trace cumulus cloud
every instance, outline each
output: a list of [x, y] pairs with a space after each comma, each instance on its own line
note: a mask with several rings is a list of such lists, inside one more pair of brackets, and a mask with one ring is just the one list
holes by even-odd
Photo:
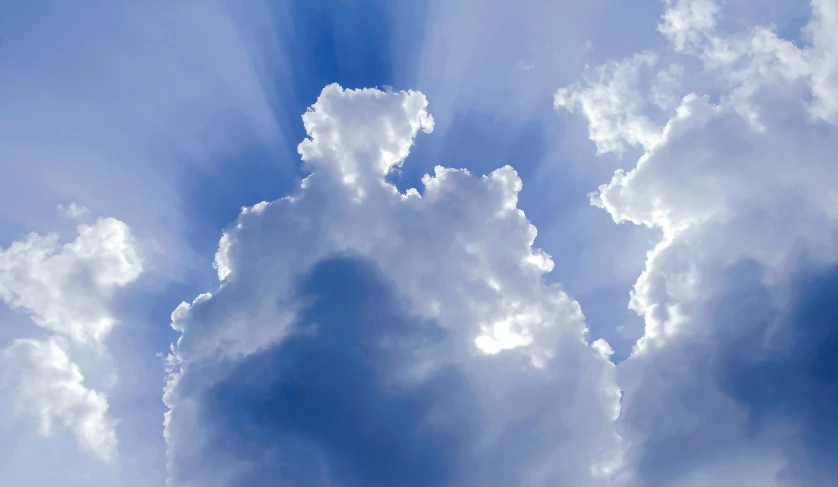
[[806, 52], [812, 72], [813, 92], [816, 96], [815, 105], [816, 113], [821, 117], [829, 120], [833, 123], [838, 123], [838, 38], [834, 34], [838, 21], [838, 5], [827, 0], [814, 0], [812, 4], [813, 16], [805, 32], [811, 40], [812, 46]]
[[38, 423], [41, 434], [50, 435], [57, 424], [72, 431], [83, 448], [104, 460], [112, 460], [116, 453], [116, 435], [113, 422], [107, 415], [108, 404], [105, 394], [86, 387], [80, 367], [70, 359], [73, 348], [97, 355], [104, 351], [104, 340], [117, 321], [109, 309], [108, 302], [114, 291], [136, 280], [143, 270], [137, 242], [126, 223], [110, 218], [99, 218], [92, 224], [81, 224], [77, 226], [78, 236], [72, 242], [61, 244], [57, 234], [41, 235], [33, 233], [0, 251], [0, 297], [8, 306], [26, 312], [37, 326], [48, 332], [45, 337], [36, 339], [18, 339], [2, 352], [3, 371], [0, 386], [16, 415], [31, 415]]
[[702, 34], [715, 28], [719, 6], [715, 0], [666, 0], [666, 8], [662, 17], [662, 23], [657, 27], [659, 31], [671, 41], [673, 49], [677, 51], [683, 51], [694, 46], [700, 42]]
[[521, 182], [511, 166], [477, 177], [465, 170], [439, 167], [423, 178], [423, 188], [400, 192], [386, 180], [389, 171], [403, 163], [419, 131], [431, 132], [434, 123], [422, 93], [346, 89], [328, 85], [302, 119], [309, 137], [298, 146], [308, 175], [297, 190], [282, 199], [247, 207], [222, 237], [215, 261], [220, 288], [179, 306], [172, 315], [173, 327], [182, 334], [169, 357], [170, 377], [164, 399], [170, 409], [165, 420], [171, 485], [231, 486], [271, 484], [349, 486], [419, 485], [608, 485], [608, 473], [619, 464], [619, 440], [612, 426], [620, 404], [609, 347], [603, 340], [590, 345], [580, 307], [558, 287], [542, 279], [553, 267], [552, 257], [532, 247], [537, 232], [516, 204]]
[[38, 423], [40, 433], [46, 437], [53, 433], [55, 423], [72, 431], [84, 449], [104, 460], [112, 460], [116, 452], [116, 436], [113, 422], [107, 415], [108, 406], [106, 396], [102, 393], [91, 390], [84, 385], [84, 378], [78, 366], [70, 360], [60, 339], [52, 337], [44, 340], [18, 339], [2, 352], [3, 373], [0, 386], [14, 397], [13, 412], [19, 415], [24, 413], [34, 416]]
[[121, 221], [111, 218], [103, 218], [90, 225], [82, 224], [77, 227], [78, 237], [73, 241], [62, 245], [57, 234], [41, 235], [33, 233], [0, 252], [0, 298], [13, 308], [19, 308], [27, 312], [38, 326], [69, 337], [80, 342], [93, 342], [102, 340], [113, 327], [115, 320], [107, 306], [107, 299], [116, 289], [136, 280], [142, 272], [142, 265], [137, 246], [129, 227]]
[[[644, 153], [630, 172], [619, 171], [591, 197], [594, 203], [610, 213], [616, 223], [628, 222], [661, 230], [661, 241], [649, 252], [646, 267], [634, 286], [629, 306], [645, 318], [646, 329], [631, 358], [618, 366], [618, 380], [625, 393], [619, 426], [628, 449], [624, 465], [633, 485], [788, 485], [812, 487], [834, 485], [838, 475], [830, 458], [836, 455], [834, 410], [838, 409], [838, 376], [828, 357], [835, 347], [836, 320], [829, 288], [838, 244], [838, 202], [834, 191], [838, 178], [833, 164], [838, 142], [833, 103], [836, 92], [832, 81], [836, 2], [815, 0], [807, 32], [812, 43], [804, 46], [782, 38], [765, 26], [742, 32], [723, 32], [716, 26], [726, 13], [719, 3], [708, 0], [668, 1], [659, 30], [669, 41], [669, 49], [654, 53], [659, 64], [643, 66], [646, 72], [633, 71], [630, 83], [611, 74], [560, 90], [556, 99], [584, 100], [593, 141], [606, 147], [638, 143], [624, 128], [625, 111], [614, 110], [611, 97], [593, 96], [646, 78], [660, 79], [674, 64], [683, 70], [680, 101], [657, 128], [655, 144], [642, 144]], [[649, 118], [652, 99], [639, 91], [620, 97], [642, 101], [628, 105], [635, 119]], [[633, 62], [631, 58], [608, 64], [614, 67]]]
[[660, 136], [660, 129], [651, 118], [644, 113], [647, 102], [637, 88], [641, 71], [646, 67], [655, 66], [658, 61], [657, 56], [650, 52], [641, 52], [630, 58], [606, 64], [595, 69], [595, 73], [586, 82], [559, 89], [554, 96], [554, 106], [575, 113], [580, 113], [589, 120], [589, 137], [596, 145], [598, 154], [614, 153], [621, 155], [630, 147], [637, 147], [645, 149], [653, 147]]

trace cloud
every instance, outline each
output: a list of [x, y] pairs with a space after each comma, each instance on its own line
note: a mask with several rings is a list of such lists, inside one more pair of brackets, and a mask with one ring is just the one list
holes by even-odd
[[115, 290], [136, 280], [143, 270], [137, 244], [128, 226], [118, 219], [99, 219], [92, 225], [82, 224], [77, 227], [78, 236], [74, 241], [61, 245], [57, 234], [41, 235], [33, 233], [0, 252], [0, 298], [11, 307], [25, 310], [38, 326], [82, 342], [101, 341], [113, 327], [116, 319], [110, 315], [106, 300]]
[[385, 177], [407, 157], [416, 134], [434, 128], [424, 95], [411, 91], [347, 90], [331, 84], [302, 118], [309, 137], [298, 147], [308, 174], [296, 191], [280, 200], [249, 206], [223, 235], [215, 261], [221, 287], [175, 309], [172, 325], [181, 335], [169, 358], [170, 377], [164, 400], [170, 407], [166, 420], [171, 485], [257, 485], [277, 474], [291, 485], [463, 485], [607, 485], [607, 473], [619, 459], [619, 445], [612, 426], [620, 400], [606, 342], [588, 343], [586, 326], [578, 305], [557, 286], [545, 284], [544, 275], [554, 267], [550, 256], [532, 247], [537, 232], [516, 205], [521, 182], [512, 168], [504, 167], [477, 178], [465, 170], [438, 167], [422, 179], [424, 189], [399, 192]]
[[[836, 409], [836, 377], [825, 358], [834, 346], [835, 318], [828, 295], [838, 242], [835, 158], [838, 136], [830, 101], [836, 94], [829, 81], [835, 2], [814, 0], [808, 32], [812, 42], [803, 46], [781, 38], [766, 26], [742, 32], [723, 32], [716, 24], [728, 25], [725, 10], [713, 1], [668, 1], [659, 30], [670, 40], [669, 49], [652, 53], [659, 62], [631, 72], [631, 83], [617, 80], [616, 69], [559, 91], [563, 98], [586, 100], [591, 139], [598, 143], [638, 145], [631, 132], [622, 131], [625, 112], [613, 110], [610, 98], [589, 95], [657, 78], [677, 64], [682, 72], [680, 89], [668, 82], [681, 99], [675, 108], [652, 107], [655, 98], [638, 91], [624, 97], [641, 101], [629, 106], [631, 117], [642, 119], [667, 113], [654, 144], [640, 144], [645, 152], [631, 171], [619, 171], [591, 197], [594, 204], [606, 210], [617, 223], [628, 222], [660, 230], [661, 240], [648, 254], [647, 263], [632, 292], [630, 306], [644, 318], [647, 327], [631, 358], [617, 367], [618, 382], [625, 393], [619, 428], [627, 448], [624, 466], [630, 485], [796, 485], [812, 487], [834, 485], [838, 475], [828, 460], [838, 452], [828, 435], [835, 429], [828, 411]], [[631, 64], [631, 59], [609, 63], [609, 67]]]
[[658, 30], [671, 41], [673, 49], [677, 51], [682, 51], [693, 46], [701, 41], [702, 34], [715, 28], [719, 7], [715, 0], [666, 0], [666, 8], [662, 17], [662, 23], [658, 26]]
[[117, 443], [114, 421], [107, 415], [108, 407], [106, 395], [87, 388], [84, 384], [84, 378], [78, 366], [70, 360], [65, 350], [66, 346], [60, 339], [52, 337], [44, 340], [26, 339], [17, 339], [2, 352], [3, 373], [0, 382], [0, 389], [12, 396], [15, 415], [27, 414], [34, 416], [39, 426], [39, 433], [47, 437], [54, 432], [54, 422], [72, 431], [81, 446], [90, 453], [106, 461], [114, 460]]
[[45, 337], [36, 339], [24, 338], [14, 340], [2, 353], [3, 371], [0, 387], [16, 415], [26, 414], [34, 416], [39, 425], [41, 434], [46, 436], [52, 433], [56, 422], [73, 432], [82, 447], [103, 460], [110, 461], [116, 457], [116, 435], [113, 422], [107, 415], [107, 396], [86, 386], [81, 369], [70, 357], [73, 350], [83, 353], [90, 359], [105, 353], [104, 340], [117, 322], [109, 307], [109, 300], [115, 291], [135, 281], [143, 270], [138, 244], [126, 223], [110, 218], [99, 218], [92, 224], [78, 224], [78, 236], [71, 242], [60, 244], [58, 234], [42, 235], [33, 233], [0, 251], [0, 297], [10, 308], [25, 311], [34, 323], [48, 333]]
[[642, 113], [646, 102], [641, 93], [637, 92], [636, 84], [640, 70], [647, 66], [654, 66], [657, 62], [657, 58], [652, 52], [639, 53], [628, 59], [609, 63], [596, 69], [596, 78], [588, 80], [585, 86], [578, 84], [559, 89], [554, 96], [554, 107], [566, 109], [572, 113], [580, 113], [588, 119], [589, 138], [596, 143], [598, 154], [615, 153], [622, 155], [628, 147], [652, 148], [657, 142], [660, 130], [653, 121]]
[[838, 45], [838, 38], [832, 34], [838, 23], [838, 7], [835, 3], [828, 0], [813, 0], [812, 5], [812, 18], [805, 32], [811, 40], [813, 46], [807, 53], [812, 71], [813, 89], [815, 96], [815, 109], [818, 115], [834, 123], [838, 123], [838, 68]]

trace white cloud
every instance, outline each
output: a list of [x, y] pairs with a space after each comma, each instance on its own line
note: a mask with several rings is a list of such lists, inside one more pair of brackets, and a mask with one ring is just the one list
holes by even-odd
[[813, 72], [813, 91], [816, 97], [816, 114], [834, 123], [838, 123], [838, 76], [838, 36], [833, 35], [838, 25], [838, 6], [834, 1], [826, 0], [813, 0], [812, 4], [813, 14], [812, 19], [807, 29], [807, 33], [811, 38], [813, 44], [812, 48], [806, 52]]
[[[694, 80], [690, 87], [681, 86], [682, 99], [654, 145], [648, 143], [634, 170], [616, 172], [611, 182], [602, 186], [592, 200], [611, 214], [615, 222], [630, 222], [661, 230], [662, 240], [649, 252], [646, 268], [634, 286], [630, 306], [644, 317], [647, 328], [632, 357], [617, 368], [625, 396], [620, 424], [629, 449], [626, 470], [635, 476], [635, 485], [773, 485], [833, 486], [838, 474], [817, 457], [828, 445], [811, 437], [809, 424], [819, 418], [816, 410], [833, 400], [834, 378], [816, 382], [796, 367], [819, 356], [817, 350], [801, 349], [796, 341], [777, 346], [772, 337], [796, 334], [813, 341], [821, 326], [795, 318], [806, 309], [797, 284], [812, 269], [829, 268], [838, 250], [838, 202], [834, 190], [838, 182], [834, 163], [838, 137], [831, 106], [837, 91], [829, 80], [835, 66], [832, 54], [835, 1], [815, 1], [809, 30], [814, 44], [803, 48], [762, 27], [729, 34], [716, 31], [716, 20], [725, 14], [713, 1], [668, 1], [660, 31], [669, 38], [671, 50], [655, 53], [658, 58], [685, 66], [684, 80]], [[592, 141], [611, 147], [638, 143], [634, 132], [623, 130], [625, 113], [614, 110], [609, 98], [589, 94], [613, 91], [614, 75], [559, 90], [557, 98], [586, 100], [590, 107], [580, 112], [588, 118]], [[759, 396], [765, 375], [753, 375], [749, 384], [736, 382], [744, 371], [771, 371], [776, 396]], [[631, 92], [619, 98], [634, 100], [629, 106], [635, 119], [648, 118], [641, 92]], [[813, 405], [809, 410], [788, 402], [793, 396]], [[744, 346], [754, 347], [746, 359], [736, 358]], [[608, 66], [631, 65], [633, 57]], [[808, 384], [797, 391], [795, 382]]]
[[113, 422], [107, 415], [108, 406], [106, 395], [86, 387], [81, 369], [71, 359], [70, 352], [74, 347], [89, 359], [104, 353], [104, 340], [117, 321], [109, 308], [109, 299], [116, 290], [136, 280], [143, 271], [138, 245], [127, 224], [111, 218], [99, 218], [91, 225], [81, 224], [77, 226], [78, 235], [74, 241], [61, 245], [57, 233], [45, 236], [33, 233], [0, 252], [0, 298], [13, 309], [25, 311], [36, 325], [50, 332], [44, 339], [18, 339], [2, 352], [3, 362], [2, 387], [18, 415], [27, 414], [34, 416], [40, 426], [41, 435], [49, 435], [55, 430], [54, 423], [72, 431], [82, 447], [103, 460], [112, 461], [116, 455], [116, 435]]
[[559, 89], [554, 95], [554, 107], [563, 108], [573, 113], [580, 113], [589, 120], [589, 138], [596, 143], [598, 154], [613, 153], [622, 155], [628, 147], [651, 148], [657, 143], [661, 130], [654, 121], [643, 113], [647, 103], [642, 94], [636, 90], [641, 69], [656, 65], [658, 61], [657, 56], [650, 52], [642, 52], [624, 60], [613, 62], [597, 68], [594, 76], [583, 85], [579, 84]]
[[99, 219], [92, 225], [81, 224], [77, 228], [78, 236], [74, 241], [61, 245], [57, 234], [41, 235], [33, 233], [0, 252], [0, 298], [11, 307], [26, 310], [37, 325], [81, 342], [94, 342], [102, 340], [112, 328], [116, 321], [108, 309], [107, 300], [115, 290], [137, 280], [143, 269], [136, 242], [128, 226], [118, 219]]
[[54, 433], [55, 423], [72, 431], [82, 448], [105, 461], [112, 461], [116, 454], [117, 440], [113, 420], [107, 415], [108, 405], [106, 395], [87, 388], [84, 384], [84, 378], [78, 366], [70, 360], [65, 350], [66, 346], [59, 338], [52, 337], [44, 340], [18, 339], [2, 352], [2, 378], [0, 388], [11, 397], [13, 410], [17, 415], [27, 414], [34, 417], [38, 423], [40, 435], [48, 436]]
[[666, 9], [662, 17], [662, 21], [658, 28], [662, 34], [668, 37], [676, 51], [681, 51], [691, 48], [702, 40], [702, 35], [716, 27], [716, 18], [719, 8], [715, 0], [666, 0]]
[[466, 389], [474, 393], [476, 405], [465, 410], [471, 421], [486, 421], [480, 432], [446, 460], [457, 463], [460, 485], [486, 485], [488, 479], [509, 479], [504, 485], [607, 485], [605, 470], [618, 459], [618, 444], [611, 425], [619, 399], [607, 343], [588, 344], [587, 331], [579, 306], [556, 285], [546, 285], [542, 277], [554, 267], [550, 256], [532, 247], [537, 232], [516, 204], [522, 182], [510, 166], [477, 178], [465, 170], [439, 167], [424, 177], [422, 193], [412, 188], [401, 195], [384, 177], [403, 162], [418, 132], [434, 128], [422, 93], [343, 89], [331, 84], [302, 118], [309, 136], [299, 147], [305, 166], [312, 172], [294, 193], [282, 199], [246, 208], [221, 240], [215, 262], [222, 284], [218, 290], [181, 305], [172, 315], [173, 327], [182, 334], [170, 357], [172, 373], [164, 400], [170, 406], [166, 429], [173, 485], [232, 485], [244, 475], [252, 475], [269, 450], [255, 451], [244, 460], [225, 450], [236, 446], [218, 438], [206, 415], [213, 411], [210, 391], [238, 366], [285, 342], [302, 305], [295, 299], [299, 279], [331, 254], [349, 251], [371, 261], [407, 300], [410, 313], [438, 324], [448, 335], [443, 345], [422, 347], [416, 354], [415, 375], [449, 365], [467, 378]]
[[684, 67], [676, 64], [672, 64], [657, 73], [655, 81], [650, 90], [650, 96], [654, 104], [662, 110], [669, 110], [674, 108], [678, 105], [680, 101], [677, 97], [677, 92], [680, 88], [682, 82]]

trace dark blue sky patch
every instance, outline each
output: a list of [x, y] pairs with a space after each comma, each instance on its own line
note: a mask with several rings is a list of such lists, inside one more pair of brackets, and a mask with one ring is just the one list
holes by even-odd
[[717, 376], [721, 387], [749, 412], [749, 433], [757, 435], [772, 421], [788, 422], [797, 426], [799, 433], [792, 469], [810, 482], [819, 482], [824, 475], [838, 481], [838, 465], [835, 460], [838, 456], [838, 266], [809, 274], [797, 282], [787, 309], [779, 311], [773, 320], [765, 320], [765, 326], [756, 327], [725, 350]]
[[[446, 335], [435, 324], [411, 317], [403, 301], [371, 265], [356, 258], [341, 256], [322, 261], [300, 283], [299, 294], [306, 304], [290, 338], [237, 364], [228, 376], [205, 395], [202, 423], [211, 428], [209, 448], [253, 462], [253, 469], [238, 485], [320, 485], [327, 476], [337, 486], [356, 487], [419, 487], [451, 485], [456, 481], [470, 422], [461, 404], [471, 404], [467, 380], [452, 368], [442, 368], [421, 379], [405, 380], [405, 374], [416, 362], [415, 351], [442, 341]], [[431, 419], [436, 413], [445, 416], [446, 425], [461, 424], [462, 430], [443, 429]], [[460, 414], [464, 421], [449, 421]]]
[[[317, 99], [324, 86], [334, 83], [350, 89], [392, 86], [396, 75], [393, 60], [419, 48], [422, 44], [409, 42], [415, 35], [404, 39], [406, 43], [396, 43], [406, 32], [394, 32], [396, 25], [403, 26], [405, 17], [398, 5], [386, 0], [327, 0], [321, 1], [291, 0], [283, 4], [277, 4], [272, 11], [276, 25], [283, 27], [276, 30], [277, 42], [287, 63], [278, 63], [276, 59], [270, 58], [259, 60], [267, 66], [274, 105], [273, 110], [289, 145], [287, 156], [299, 166], [299, 157], [296, 152], [296, 144], [307, 136], [300, 117]], [[423, 17], [410, 17], [411, 32], [423, 25]], [[418, 6], [403, 13], [422, 13]], [[415, 86], [397, 86], [396, 89], [409, 89]]]

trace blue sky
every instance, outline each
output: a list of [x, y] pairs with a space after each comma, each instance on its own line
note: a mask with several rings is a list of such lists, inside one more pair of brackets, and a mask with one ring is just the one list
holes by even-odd
[[490, 1], [279, 0], [272, 2], [38, 2], [0, 6], [0, 301], [0, 485], [262, 486], [281, 479], [289, 485], [342, 487], [523, 485], [638, 486], [827, 486], [838, 480], [829, 459], [836, 454], [835, 313], [831, 304], [838, 233], [832, 155], [838, 147], [837, 8], [835, 1], [682, 0], [561, 4], [548, 0]]

